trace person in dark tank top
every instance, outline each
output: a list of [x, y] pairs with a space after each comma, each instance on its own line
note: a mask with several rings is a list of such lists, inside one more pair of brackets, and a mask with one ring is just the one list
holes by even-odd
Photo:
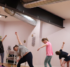
[[0, 36], [0, 53], [1, 59], [2, 67], [4, 67], [3, 63], [4, 57], [4, 50], [3, 43], [4, 39], [8, 36], [6, 34], [5, 36], [2, 40], [2, 36]]
[[[68, 52], [63, 51], [63, 49], [65, 42], [63, 42], [63, 44], [60, 50], [55, 52], [57, 56], [58, 55], [59, 55], [60, 63], [61, 67], [65, 67], [65, 63], [67, 63], [67, 67], [69, 67], [70, 55], [70, 54], [66, 53]], [[62, 58], [64, 58], [63, 62], [62, 59]]]

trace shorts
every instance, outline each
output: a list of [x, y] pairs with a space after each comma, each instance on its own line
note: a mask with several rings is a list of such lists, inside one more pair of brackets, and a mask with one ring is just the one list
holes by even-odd
[[70, 56], [68, 56], [68, 57], [63, 60], [65, 61], [70, 61]]

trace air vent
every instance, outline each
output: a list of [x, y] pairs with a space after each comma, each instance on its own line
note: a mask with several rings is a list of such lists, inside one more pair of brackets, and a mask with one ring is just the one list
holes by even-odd
[[[24, 7], [27, 8], [32, 8], [37, 7], [41, 5], [53, 3], [65, 1], [68, 1], [66, 0], [40, 0], [36, 1], [23, 4]], [[23, 1], [24, 0], [22, 0], [22, 1]]]
[[37, 24], [36, 20], [31, 17], [28, 16], [17, 12], [14, 12], [14, 11], [7, 8], [3, 8], [5, 12], [11, 16], [12, 16], [18, 19], [28, 23], [35, 26]]
[[20, 13], [17, 13], [13, 16], [16, 17], [18, 19], [19, 19], [30, 24], [35, 26], [37, 23], [37, 21], [31, 17]]
[[5, 8], [4, 11], [10, 15], [13, 16], [15, 13], [16, 12], [7, 8]]

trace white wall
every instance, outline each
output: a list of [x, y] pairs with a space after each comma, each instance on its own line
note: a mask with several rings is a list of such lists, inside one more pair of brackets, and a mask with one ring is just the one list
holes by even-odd
[[[42, 44], [43, 46], [43, 43], [41, 41], [42, 38], [47, 37], [52, 44], [53, 48], [54, 55], [53, 56], [52, 61], [52, 65], [55, 66], [59, 66], [60, 67], [59, 59], [58, 56], [55, 55], [55, 51], [59, 50], [61, 48], [63, 40], [64, 41], [66, 42], [64, 49], [65, 52], [66, 50], [69, 54], [70, 52], [69, 53], [70, 47], [69, 49], [70, 45], [69, 46], [70, 42], [70, 20], [65, 20], [64, 23], [65, 28], [60, 28], [50, 24], [43, 22], [41, 23], [38, 19], [36, 27], [33, 26], [24, 22], [19, 21], [21, 22], [4, 22], [6, 23], [0, 22], [0, 35], [4, 35], [3, 36], [7, 34], [8, 35], [6, 39], [5, 39], [3, 43], [4, 45], [4, 47], [6, 51], [9, 44], [10, 45], [13, 47], [15, 44], [18, 44], [16, 37], [14, 33], [16, 32], [14, 31], [17, 31], [20, 38], [23, 43], [23, 40], [27, 40], [27, 43], [25, 45], [27, 44], [28, 49], [33, 53], [33, 61], [34, 65], [35, 65], [39, 66], [37, 65], [44, 66], [44, 60], [46, 56], [46, 50], [47, 49], [43, 48], [38, 52], [37, 53], [38, 46], [39, 48]], [[36, 38], [36, 42], [34, 47], [32, 47], [32, 35], [33, 33]], [[6, 59], [6, 54], [7, 56], [6, 52], [5, 50], [5, 52], [5, 61]]]
[[[66, 45], [65, 43], [64, 51], [68, 52], [69, 54], [70, 52], [70, 47], [69, 49], [70, 45], [70, 20], [65, 20], [64, 23], [64, 27], [66, 28], [60, 28], [50, 24], [43, 22], [42, 25], [42, 38], [47, 37], [52, 44], [53, 48], [54, 55], [53, 56], [52, 61], [52, 65], [55, 66], [59, 66], [60, 67], [59, 59], [58, 56], [55, 55], [55, 51], [60, 50], [61, 46], [62, 46], [62, 42], [65, 41]], [[46, 55], [45, 48], [44, 48], [42, 49], [41, 50], [41, 64], [43, 65], [44, 60]], [[42, 42], [41, 45], [43, 44]]]
[[[36, 27], [34, 28], [28, 38], [28, 42], [27, 46], [30, 51], [32, 52], [33, 56], [33, 64], [35, 65], [39, 65], [41, 60], [40, 59], [40, 52], [37, 51], [38, 48], [40, 43], [39, 44], [40, 38], [40, 31], [41, 23], [38, 19]], [[34, 35], [36, 39], [34, 48], [32, 45], [32, 33]]]

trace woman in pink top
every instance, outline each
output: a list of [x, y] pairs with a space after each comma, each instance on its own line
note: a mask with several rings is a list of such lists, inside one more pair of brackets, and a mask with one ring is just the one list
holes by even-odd
[[44, 44], [44, 45], [39, 48], [38, 47], [38, 52], [41, 48], [46, 47], [46, 55], [47, 55], [44, 62], [45, 67], [47, 67], [47, 63], [48, 63], [50, 67], [52, 67], [51, 63], [50, 63], [52, 58], [53, 52], [51, 43], [49, 42], [47, 38], [43, 38], [42, 41]]

